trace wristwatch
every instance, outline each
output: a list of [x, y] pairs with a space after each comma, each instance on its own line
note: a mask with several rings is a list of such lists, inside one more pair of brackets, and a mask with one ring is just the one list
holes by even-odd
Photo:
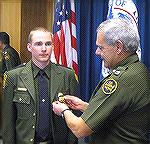
[[64, 112], [68, 110], [70, 111], [70, 109], [68, 108], [66, 109], [61, 112], [61, 115], [64, 119]]

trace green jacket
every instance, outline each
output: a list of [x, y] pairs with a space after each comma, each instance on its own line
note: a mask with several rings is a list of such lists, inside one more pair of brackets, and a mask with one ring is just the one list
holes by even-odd
[[[8, 72], [4, 75], [5, 79], [4, 84], [4, 91], [3, 114], [3, 138], [4, 144], [33, 144], [35, 133], [35, 128], [37, 112], [36, 109], [37, 104], [33, 76], [32, 71], [31, 62], [30, 60], [27, 64], [21, 67], [15, 69]], [[77, 84], [78, 84], [75, 78], [73, 70], [51, 63], [51, 102], [52, 102], [58, 99], [57, 98], [59, 92], [67, 94], [76, 95], [77, 89]], [[58, 116], [53, 113], [51, 118], [53, 138], [54, 140], [54, 144], [73, 144], [77, 143], [77, 139], [71, 132], [67, 126], [64, 119], [62, 117]]]
[[12, 69], [21, 64], [21, 60], [17, 51], [9, 45], [5, 45], [7, 46], [3, 49], [2, 54], [3, 52], [3, 64], [2, 69], [3, 67], [3, 73], [6, 71], [12, 70]]
[[[1, 116], [2, 104], [2, 74], [3, 76], [2, 67], [2, 51], [0, 49], [0, 114]], [[2, 126], [1, 118], [0, 116], [0, 131], [1, 129], [1, 124]]]
[[144, 65], [139, 62], [137, 55], [132, 55], [118, 65], [116, 69], [112, 70], [112, 74], [99, 83], [92, 96], [89, 103], [89, 107], [85, 111], [81, 117], [93, 131], [91, 138], [91, 144], [148, 144], [148, 136], [150, 128], [150, 121], [149, 117], [150, 111], [150, 76], [148, 71]]
[[2, 56], [2, 50], [0, 50], [0, 76], [4, 75], [3, 74], [2, 65], [3, 54]]

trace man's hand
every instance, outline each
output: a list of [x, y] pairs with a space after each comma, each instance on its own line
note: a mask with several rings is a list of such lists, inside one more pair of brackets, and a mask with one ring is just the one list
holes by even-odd
[[64, 109], [69, 109], [67, 105], [58, 101], [56, 101], [52, 103], [53, 107], [53, 109], [54, 113], [60, 116], [62, 115], [62, 111], [66, 110]]
[[65, 102], [69, 108], [70, 106], [71, 109], [78, 110], [79, 110], [83, 112], [87, 107], [89, 104], [86, 102], [85, 102], [78, 98], [74, 96], [66, 95], [63, 97], [65, 98]]

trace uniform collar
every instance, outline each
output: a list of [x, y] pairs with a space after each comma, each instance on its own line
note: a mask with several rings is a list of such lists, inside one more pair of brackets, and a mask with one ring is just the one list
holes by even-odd
[[137, 55], [138, 54], [135, 54], [131, 55], [122, 61], [118, 64], [117, 64], [116, 68], [121, 67], [125, 67], [129, 65], [138, 61], [139, 61], [139, 59]]
[[6, 45], [3, 49], [2, 51], [4, 52], [9, 46], [7, 43]]
[[[40, 70], [40, 68], [38, 68], [32, 61], [32, 66], [34, 79], [36, 77]], [[51, 64], [49, 63], [43, 70], [46, 74], [48, 77], [49, 78], [50, 78]]]

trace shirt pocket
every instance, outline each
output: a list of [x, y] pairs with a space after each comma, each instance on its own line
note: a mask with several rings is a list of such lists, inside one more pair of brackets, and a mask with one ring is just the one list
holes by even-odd
[[15, 91], [14, 94], [13, 103], [15, 104], [17, 113], [17, 118], [23, 119], [27, 119], [30, 117], [31, 109], [31, 105], [30, 107], [31, 103], [31, 98], [28, 93], [26, 90], [26, 92], [22, 91]]

